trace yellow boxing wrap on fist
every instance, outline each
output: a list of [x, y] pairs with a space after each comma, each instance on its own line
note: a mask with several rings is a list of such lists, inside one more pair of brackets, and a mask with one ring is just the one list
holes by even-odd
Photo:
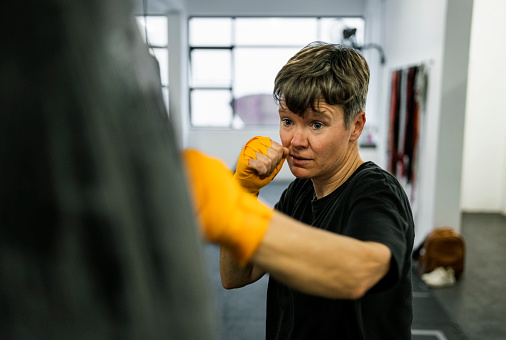
[[192, 191], [194, 205], [204, 236], [208, 241], [222, 245], [230, 249], [240, 264], [245, 265], [253, 255], [260, 243], [267, 229], [273, 214], [273, 210], [253, 196], [243, 190], [239, 184], [233, 180], [232, 174], [222, 161], [208, 156], [196, 150], [189, 149], [183, 152], [187, 175]]
[[242, 150], [239, 157], [236, 168], [236, 171], [234, 175], [234, 179], [248, 192], [255, 195], [258, 195], [261, 188], [270, 183], [279, 172], [283, 165], [285, 158], [284, 156], [270, 175], [265, 177], [258, 175], [257, 171], [250, 166], [248, 160], [257, 158], [256, 152], [261, 153], [267, 156], [268, 154], [267, 147], [271, 147], [271, 141], [269, 137], [257, 136], [248, 141]]

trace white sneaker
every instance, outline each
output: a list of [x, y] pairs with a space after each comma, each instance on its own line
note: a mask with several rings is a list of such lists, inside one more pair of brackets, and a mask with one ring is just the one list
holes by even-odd
[[453, 268], [449, 267], [445, 269], [446, 268], [440, 267], [436, 267], [432, 272], [424, 274], [421, 277], [427, 286], [434, 288], [453, 286], [455, 283], [455, 276]]

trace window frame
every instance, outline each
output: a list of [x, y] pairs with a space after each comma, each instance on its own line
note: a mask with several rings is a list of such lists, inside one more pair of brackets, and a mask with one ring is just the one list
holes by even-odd
[[[169, 112], [169, 62], [170, 64], [169, 55], [169, 20], [168, 16], [159, 14], [155, 14], [151, 15], [135, 15], [136, 22], [141, 33], [141, 37], [144, 41], [148, 47], [149, 53], [154, 57], [155, 57], [160, 66], [160, 72], [161, 88], [167, 112]], [[161, 18], [159, 17], [166, 19], [165, 31], [167, 42], [164, 44], [160, 44], [152, 43], [148, 36], [149, 34], [146, 27], [148, 18]], [[166, 65], [162, 65], [162, 62], [158, 58], [154, 50], [166, 50], [167, 60]], [[167, 71], [165, 75], [162, 75], [162, 70], [164, 69]], [[166, 79], [166, 83], [162, 82], [165, 77]], [[140, 22], [142, 22], [142, 28], [140, 23]]]
[[[363, 23], [363, 35], [360, 39], [365, 40], [366, 19], [362, 16], [336, 15], [314, 16], [302, 16], [298, 15], [292, 16], [284, 16], [280, 15], [274, 16], [258, 16], [238, 15], [234, 16], [220, 15], [211, 16], [207, 15], [192, 15], [187, 18], [187, 25], [188, 39], [187, 43], [188, 51], [188, 107], [190, 128], [198, 130], [226, 130], [235, 131], [245, 129], [271, 128], [275, 126], [271, 124], [246, 124], [240, 128], [234, 127], [234, 117], [236, 117], [235, 107], [234, 103], [237, 98], [234, 97], [234, 82], [235, 78], [234, 71], [234, 49], [241, 48], [281, 49], [283, 48], [300, 50], [306, 45], [279, 45], [271, 44], [263, 45], [259, 44], [253, 45], [248, 45], [236, 44], [235, 39], [235, 25], [236, 19], [250, 18], [267, 19], [316, 19], [317, 23], [317, 38], [312, 41], [317, 41], [322, 36], [321, 27], [321, 19], [361, 19]], [[230, 82], [230, 86], [195, 86], [192, 82], [191, 78], [192, 66], [192, 50], [229, 50], [231, 55], [230, 72], [231, 77]], [[227, 126], [204, 126], [194, 125], [192, 117], [193, 113], [192, 106], [192, 92], [196, 90], [198, 91], [215, 90], [225, 90], [230, 92], [232, 111], [232, 118]], [[231, 34], [232, 38], [230, 45], [192, 45], [190, 41], [191, 34], [190, 31], [190, 23], [192, 19], [218, 19], [220, 18], [232, 20]]]

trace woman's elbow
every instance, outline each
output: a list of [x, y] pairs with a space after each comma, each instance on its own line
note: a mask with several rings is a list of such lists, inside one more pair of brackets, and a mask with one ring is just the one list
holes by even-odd
[[349, 289], [346, 293], [346, 299], [352, 300], [356, 300], [362, 298], [367, 292], [371, 287], [367, 285], [363, 284], [359, 284], [354, 287]]
[[237, 281], [238, 280], [231, 280], [222, 276], [221, 281], [222, 287], [227, 290], [235, 289], [236, 288], [240, 288], [246, 285], [246, 283]]
[[230, 282], [223, 279], [222, 278], [221, 283], [223, 288], [227, 290], [233, 289], [238, 287], [235, 286]]
[[370, 288], [368, 284], [367, 285], [362, 277], [360, 278], [353, 274], [345, 280], [340, 280], [336, 281], [336, 285], [332, 289], [331, 298], [336, 298], [350, 300], [355, 300], [360, 298], [364, 296]]
[[361, 298], [387, 274], [390, 268], [389, 256], [386, 257], [369, 266], [367, 266], [354, 270], [347, 281], [347, 283], [344, 288], [344, 293], [347, 299], [355, 300]]
[[235, 277], [231, 278], [226, 276], [221, 275], [221, 283], [223, 288], [229, 290], [239, 288], [241, 288], [250, 284], [254, 281], [248, 276]]

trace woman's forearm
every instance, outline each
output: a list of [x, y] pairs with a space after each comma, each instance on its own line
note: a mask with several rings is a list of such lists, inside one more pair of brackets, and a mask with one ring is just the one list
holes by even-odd
[[389, 248], [382, 244], [374, 242], [364, 242], [351, 238], [308, 226], [278, 212], [275, 212], [263, 240], [253, 256], [252, 261], [256, 265], [266, 270], [272, 276], [278, 280], [296, 289], [306, 293], [329, 298], [338, 298], [355, 299], [361, 296], [384, 276], [389, 270], [391, 254]]

